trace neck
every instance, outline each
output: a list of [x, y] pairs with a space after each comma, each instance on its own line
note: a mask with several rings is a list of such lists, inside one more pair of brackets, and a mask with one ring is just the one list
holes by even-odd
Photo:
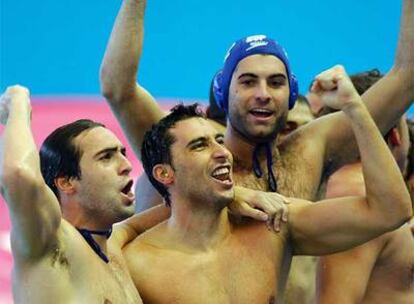
[[[61, 201], [62, 217], [67, 221], [73, 226], [78, 229], [82, 229], [92, 231], [107, 231], [112, 228], [112, 224], [104, 223], [101, 218], [97, 221], [98, 216], [95, 213], [94, 217], [88, 216], [87, 212], [84, 211], [79, 204], [74, 201], [62, 199]], [[90, 234], [93, 239], [99, 246], [102, 252], [106, 254], [107, 243], [108, 237], [104, 235]]]
[[174, 239], [189, 246], [199, 250], [206, 250], [215, 247], [228, 237], [230, 230], [230, 223], [228, 217], [227, 207], [218, 210], [213, 208], [198, 208], [180, 201], [173, 200], [172, 209], [172, 214], [167, 223], [167, 229], [172, 235]]
[[[256, 146], [259, 142], [254, 142], [241, 135], [241, 134], [230, 125], [226, 129], [225, 137], [224, 139], [226, 148], [230, 150], [233, 155], [234, 159], [234, 163], [235, 170], [240, 169], [245, 169], [251, 171], [253, 167], [253, 153]], [[273, 140], [271, 144], [272, 144], [272, 151], [277, 158], [279, 153], [278, 149], [276, 145], [276, 140]], [[266, 161], [266, 154], [264, 150], [258, 155], [260, 162]]]

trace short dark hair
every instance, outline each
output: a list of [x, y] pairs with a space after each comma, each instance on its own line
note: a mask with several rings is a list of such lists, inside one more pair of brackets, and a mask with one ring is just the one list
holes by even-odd
[[74, 177], [79, 179], [81, 176], [79, 162], [81, 155], [81, 151], [73, 143], [74, 138], [86, 130], [87, 130], [97, 127], [106, 127], [102, 124], [88, 119], [82, 119], [62, 126], [53, 131], [45, 140], [42, 145], [40, 151], [40, 166], [41, 172], [46, 183], [59, 199], [59, 193], [54, 180], [59, 177], [65, 177], [70, 178]]
[[168, 131], [174, 127], [177, 122], [194, 117], [206, 118], [204, 114], [197, 103], [190, 105], [186, 106], [182, 104], [178, 104], [172, 109], [170, 114], [160, 120], [157, 124], [153, 125], [151, 129], [145, 133], [143, 144], [141, 152], [142, 158], [142, 163], [145, 171], [151, 183], [163, 197], [167, 205], [171, 206], [170, 194], [168, 191], [167, 187], [155, 179], [152, 174], [152, 171], [155, 165], [160, 164], [168, 164], [173, 166], [171, 156], [171, 146], [177, 139]]
[[350, 78], [355, 88], [360, 95], [364, 93], [373, 85], [379, 80], [383, 77], [383, 74], [376, 68], [370, 70], [350, 75]]

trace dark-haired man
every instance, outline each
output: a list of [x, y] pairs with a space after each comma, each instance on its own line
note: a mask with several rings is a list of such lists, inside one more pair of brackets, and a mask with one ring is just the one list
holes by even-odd
[[[39, 157], [30, 128], [31, 109], [28, 89], [20, 86], [8, 87], [0, 99], [0, 122], [5, 125], [0, 169], [1, 175], [0, 181], [2, 194], [6, 201], [10, 212], [12, 253], [14, 258], [13, 292], [15, 303], [123, 303], [142, 303], [140, 298], [130, 278], [121, 254], [121, 247], [137, 234], [169, 217], [169, 210], [161, 206], [130, 218], [119, 225], [112, 225], [131, 216], [134, 211], [134, 196], [131, 191], [132, 181], [130, 176], [131, 166], [125, 154], [125, 148], [114, 134], [99, 123], [84, 119], [59, 127], [48, 136], [42, 145]], [[256, 204], [269, 213], [280, 212], [279, 220], [286, 220], [285, 207], [281, 199], [278, 205], [274, 199], [269, 203], [265, 198], [259, 202], [257, 196], [246, 199], [238, 195], [239, 203], [232, 202], [233, 212], [267, 221], [268, 215], [252, 208], [248, 204]], [[276, 230], [281, 222], [274, 221]]]
[[[282, 293], [284, 280], [292, 254], [320, 255], [352, 247], [402, 224], [412, 214], [410, 198], [399, 170], [369, 114], [345, 73], [327, 73], [321, 76], [316, 90], [325, 91], [330, 106], [343, 110], [352, 125], [360, 151], [366, 180], [367, 197], [351, 197], [314, 203], [294, 198], [289, 206], [289, 221], [279, 234], [272, 233], [260, 222], [234, 220], [227, 212], [227, 206], [234, 198], [233, 156], [224, 145], [224, 136], [199, 115], [194, 107], [177, 106], [145, 135], [142, 152], [142, 162], [151, 182], [171, 207], [171, 216], [169, 220], [160, 224], [138, 237], [124, 248], [123, 252], [133, 279], [144, 301], [151, 303], [275, 303]], [[337, 86], [336, 94], [331, 92], [332, 86]], [[270, 197], [277, 193], [265, 193]]]
[[1, 165], [1, 192], [7, 203], [10, 212], [11, 224], [11, 244], [14, 261], [13, 280], [13, 294], [15, 303], [142, 303], [128, 273], [121, 255], [120, 246], [129, 233], [130, 226], [115, 227], [109, 242], [113, 224], [132, 215], [134, 211], [134, 196], [131, 192], [132, 180], [130, 176], [131, 166], [125, 155], [125, 149], [115, 135], [101, 124], [88, 120], [80, 120], [61, 127], [48, 136], [41, 148], [40, 157], [35, 145], [30, 126], [31, 109], [28, 89], [20, 86], [8, 87], [0, 99], [0, 120], [5, 126], [3, 134]]
[[[220, 98], [220, 103], [228, 115], [228, 122], [224, 140], [226, 146], [234, 156], [234, 173], [236, 184], [259, 190], [276, 191], [284, 195], [308, 199], [316, 198], [328, 176], [343, 164], [355, 160], [358, 154], [352, 130], [343, 113], [338, 113], [312, 122], [292, 133], [279, 146], [277, 142], [278, 133], [284, 127], [288, 111], [293, 106], [298, 90], [296, 81], [283, 48], [274, 41], [262, 35], [247, 37], [236, 42], [228, 53], [222, 70], [216, 80], [217, 85], [215, 91]], [[111, 35], [101, 69], [101, 83], [102, 91], [123, 128], [135, 152], [139, 157], [145, 131], [164, 115], [150, 94], [136, 83], [138, 66], [142, 49], [145, 0], [124, 0]], [[405, 111], [414, 99], [414, 16], [414, 1], [404, 0], [402, 14], [399, 43], [394, 65], [388, 74], [364, 95], [364, 99], [381, 132], [385, 133]], [[148, 190], [142, 199], [154, 200], [156, 204], [162, 202], [162, 198], [155, 199]], [[304, 277], [299, 272], [303, 267], [298, 265], [299, 277]]]
[[[350, 304], [387, 303], [410, 304], [414, 301], [414, 237], [410, 228], [410, 221], [396, 229], [350, 250], [327, 256], [321, 257], [318, 278], [318, 303], [324, 304], [337, 303]], [[365, 195], [365, 186], [360, 162], [341, 168], [331, 176], [327, 184], [326, 199], [354, 195]], [[408, 181], [411, 177], [407, 164], [412, 155], [408, 155], [409, 151], [413, 153], [412, 147], [410, 150], [410, 138], [413, 134], [409, 134], [404, 116], [399, 121], [396, 127], [392, 128], [385, 138], [392, 153], [401, 171]], [[351, 75], [351, 80], [359, 93], [363, 93], [383, 76], [378, 70], [374, 69], [366, 72]], [[413, 194], [413, 188], [409, 187], [411, 194]], [[413, 225], [414, 219], [411, 219], [411, 226]], [[327, 112], [323, 106], [323, 112]]]

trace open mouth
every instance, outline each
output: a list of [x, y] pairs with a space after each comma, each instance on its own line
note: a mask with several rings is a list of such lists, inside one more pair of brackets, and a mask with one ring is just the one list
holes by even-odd
[[268, 118], [272, 116], [274, 112], [270, 110], [266, 109], [258, 108], [256, 108], [251, 110], [250, 109], [249, 113], [254, 116], [258, 118]]
[[131, 191], [131, 189], [133, 185], [133, 182], [134, 181], [130, 180], [121, 191], [123, 194], [128, 195]]
[[215, 169], [212, 173], [211, 176], [215, 179], [220, 181], [221, 182], [232, 183], [231, 174], [231, 167], [227, 165], [228, 166], [220, 166]]

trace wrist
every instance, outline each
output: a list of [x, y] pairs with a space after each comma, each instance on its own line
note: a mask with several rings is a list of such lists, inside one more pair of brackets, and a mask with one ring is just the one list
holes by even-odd
[[341, 109], [347, 116], [353, 116], [353, 115], [361, 113], [367, 110], [360, 96], [359, 96], [351, 101]]

